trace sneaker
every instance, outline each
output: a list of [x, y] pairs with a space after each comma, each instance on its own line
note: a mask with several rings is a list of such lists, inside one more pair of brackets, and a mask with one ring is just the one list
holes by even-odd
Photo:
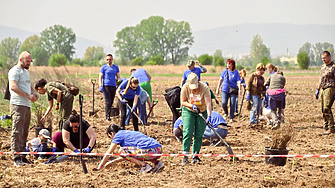
[[233, 119], [230, 119], [229, 122], [232, 123], [233, 123]]
[[275, 123], [271, 128], [271, 130], [275, 130], [280, 128], [280, 124], [279, 123]]
[[200, 164], [202, 162], [198, 156], [194, 156], [192, 160], [192, 164]]
[[152, 171], [152, 173], [156, 173], [163, 169], [164, 169], [164, 164], [160, 161], [156, 164], [155, 165], [155, 166]]
[[260, 115], [259, 120], [263, 121], [266, 121], [267, 120], [265, 116], [261, 116]]
[[228, 114], [224, 114], [223, 117], [225, 119], [229, 118], [228, 117]]
[[28, 164], [32, 164], [32, 162], [30, 162], [30, 161], [25, 158], [27, 157], [22, 157], [22, 162]]
[[111, 121], [111, 118], [108, 116], [106, 116], [106, 120], [109, 121]]
[[139, 171], [139, 173], [146, 173], [150, 172], [152, 168], [151, 165], [150, 166], [147, 162], [144, 167], [143, 165]]
[[26, 163], [23, 163], [21, 157], [18, 157], [14, 159], [14, 166], [16, 166], [17, 167], [26, 165]]
[[183, 166], [188, 164], [189, 163], [188, 158], [189, 157], [185, 156], [183, 158], [182, 164]]
[[335, 133], [335, 129], [333, 130], [329, 129], [327, 130], [325, 131], [327, 132], [323, 132], [322, 135], [329, 135]]

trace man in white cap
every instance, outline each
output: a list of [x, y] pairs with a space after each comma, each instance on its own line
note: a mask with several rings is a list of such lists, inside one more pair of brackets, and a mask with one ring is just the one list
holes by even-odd
[[[204, 132], [206, 128], [206, 123], [208, 122], [211, 120], [211, 97], [209, 89], [207, 85], [199, 81], [198, 76], [192, 72], [187, 78], [188, 82], [183, 86], [181, 93], [182, 118], [183, 122], [183, 154], [189, 154], [193, 134], [194, 132], [194, 136], [192, 152], [194, 154], [199, 154], [202, 144], [202, 139]], [[198, 156], [193, 156], [192, 163], [200, 163], [201, 161]], [[188, 156], [184, 156], [182, 164], [185, 165], [188, 163]], [[206, 122], [202, 118], [199, 114], [200, 112], [206, 118], [207, 118]]]
[[[189, 60], [187, 63], [188, 69], [184, 71], [182, 80], [181, 85], [182, 86], [184, 85], [186, 81], [188, 76], [192, 73], [195, 73], [197, 76], [199, 81], [201, 80], [200, 78], [200, 74], [202, 73], [206, 73], [207, 71], [207, 69], [203, 66], [202, 65], [198, 60], [194, 61], [193, 60]], [[200, 67], [195, 67], [195, 64], [198, 64], [199, 66]]]

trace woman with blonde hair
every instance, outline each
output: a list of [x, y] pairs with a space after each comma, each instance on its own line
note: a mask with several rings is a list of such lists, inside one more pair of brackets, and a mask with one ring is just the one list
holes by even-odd
[[269, 76], [273, 75], [274, 74], [278, 71], [278, 68], [272, 64], [270, 63], [269, 62], [266, 66], [268, 73], [269, 71]]
[[[245, 82], [246, 74], [246, 70], [244, 69], [242, 69], [239, 73], [241, 79], [239, 87], [239, 91], [241, 91], [242, 86], [241, 88], [242, 85], [245, 90], [246, 85]], [[237, 116], [239, 112], [238, 111], [238, 96], [236, 99], [235, 112], [235, 113]]]
[[249, 101], [252, 100], [253, 102], [252, 109], [250, 113], [250, 120], [249, 124], [258, 124], [259, 122], [259, 116], [261, 112], [262, 108], [262, 102], [261, 98], [265, 96], [265, 93], [266, 89], [264, 85], [265, 81], [264, 77], [262, 76], [265, 72], [265, 68], [263, 64], [259, 63], [256, 67], [256, 72], [250, 75], [247, 81], [246, 85], [247, 95], [246, 99]]
[[119, 100], [118, 101], [119, 106], [121, 114], [121, 116], [120, 125], [121, 129], [125, 129], [126, 114], [127, 104], [131, 107], [130, 111], [131, 110], [133, 122], [133, 126], [135, 131], [138, 131], [138, 118], [132, 113], [136, 113], [135, 108], [136, 110], [136, 105], [138, 100], [141, 89], [139, 86], [139, 82], [137, 78], [131, 77], [130, 78], [122, 82], [116, 91], [116, 94]]

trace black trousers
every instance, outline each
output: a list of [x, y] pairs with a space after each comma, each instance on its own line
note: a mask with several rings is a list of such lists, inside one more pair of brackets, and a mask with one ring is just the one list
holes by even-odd
[[[119, 100], [118, 101], [119, 107], [121, 114], [120, 127], [123, 129], [125, 129], [125, 125], [126, 115], [127, 106], [124, 104]], [[138, 118], [133, 114], [137, 112], [134, 112], [130, 115], [132, 115], [132, 119], [133, 125], [135, 131], [138, 131]], [[133, 105], [134, 99], [127, 99], [128, 103], [128, 104], [131, 108]]]
[[104, 89], [103, 92], [105, 100], [105, 113], [106, 117], [110, 117], [111, 110], [115, 96], [116, 90], [116, 86], [103, 86]]

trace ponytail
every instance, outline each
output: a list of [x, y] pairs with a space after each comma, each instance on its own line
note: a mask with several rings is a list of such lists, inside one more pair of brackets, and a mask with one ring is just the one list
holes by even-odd
[[130, 85], [131, 83], [135, 84], [139, 84], [139, 83], [138, 79], [133, 77], [132, 75], [128, 80], [127, 86], [126, 87], [123, 93], [121, 94], [124, 95], [128, 92], [128, 89], [129, 91]]

